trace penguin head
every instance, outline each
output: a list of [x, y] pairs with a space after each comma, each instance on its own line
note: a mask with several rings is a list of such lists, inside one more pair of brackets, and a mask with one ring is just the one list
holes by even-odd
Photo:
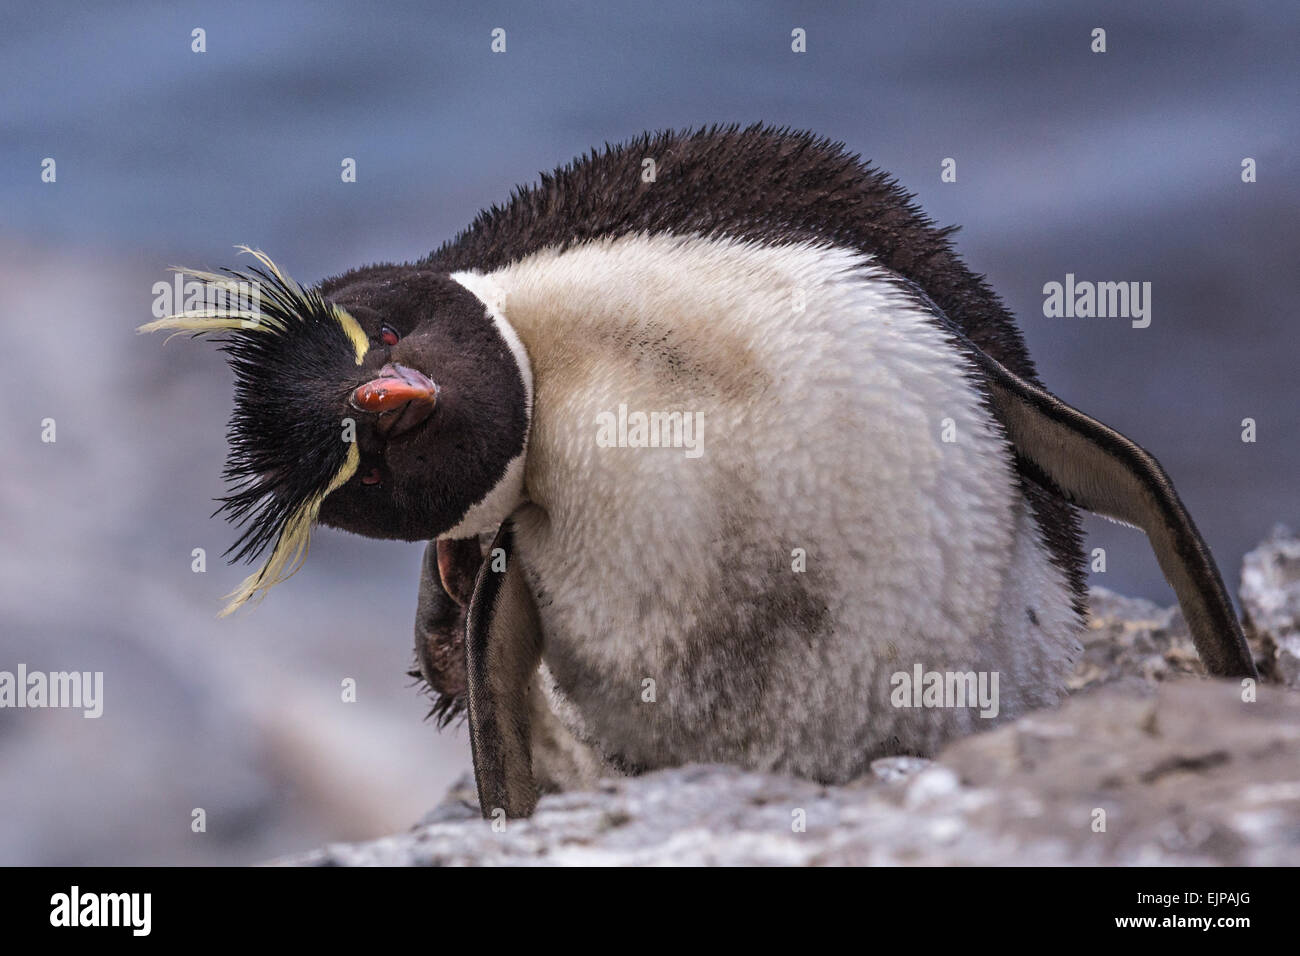
[[449, 274], [402, 266], [374, 266], [324, 282], [321, 292], [356, 318], [370, 344], [360, 370], [362, 381], [349, 390], [347, 404], [357, 423], [358, 475], [325, 499], [319, 517], [323, 523], [370, 537], [428, 541], [454, 530], [456, 538], [493, 531], [522, 500], [523, 462], [531, 410], [531, 373], [521, 344], [492, 301], [485, 301]]
[[293, 573], [305, 556], [311, 529], [318, 522], [369, 537], [416, 541], [448, 536], [468, 537], [494, 529], [523, 499], [523, 461], [530, 419], [531, 375], [524, 349], [495, 306], [467, 288], [475, 282], [415, 266], [373, 266], [354, 271], [307, 290], [285, 275], [263, 254], [241, 247], [259, 259], [261, 268], [217, 274], [183, 269], [211, 288], [254, 290], [237, 302], [182, 312], [142, 326], [141, 331], [217, 333], [235, 375], [235, 402], [227, 433], [228, 453], [224, 476], [231, 488], [217, 510], [242, 529], [227, 555], [251, 562], [270, 552], [262, 565], [232, 596], [225, 615]]

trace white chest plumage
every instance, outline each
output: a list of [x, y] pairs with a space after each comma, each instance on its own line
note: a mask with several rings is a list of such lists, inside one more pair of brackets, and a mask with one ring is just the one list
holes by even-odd
[[898, 707], [894, 674], [915, 672], [998, 672], [999, 718], [1057, 699], [1079, 624], [1065, 577], [1052, 563], [1017, 484], [1007, 441], [980, 398], [968, 361], [931, 319], [857, 252], [808, 244], [779, 246], [688, 237], [633, 236], [536, 254], [497, 272], [460, 280], [500, 310], [527, 352], [535, 394], [523, 480], [527, 503], [515, 515], [518, 551], [535, 588], [558, 711], [604, 755], [625, 766], [647, 768], [690, 761], [723, 761], [831, 780], [848, 779], [881, 753], [929, 751], [946, 736], [988, 723], [975, 707]]

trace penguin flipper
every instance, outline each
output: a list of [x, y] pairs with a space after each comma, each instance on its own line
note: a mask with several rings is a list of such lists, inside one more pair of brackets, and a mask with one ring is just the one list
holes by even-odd
[[970, 343], [972, 354], [987, 376], [994, 411], [1020, 458], [1028, 462], [1030, 475], [1075, 505], [1145, 530], [1164, 575], [1174, 589], [1199, 654], [1210, 674], [1227, 677], [1258, 677], [1253, 659], [1213, 558], [1165, 471], [1151, 454], [1125, 436], [1077, 410], [1044, 389], [1020, 377]]
[[[476, 784], [482, 813], [488, 819], [500, 808], [509, 817], [529, 817], [537, 802], [537, 787], [532, 766], [530, 704], [530, 687], [541, 659], [541, 628], [537, 610], [524, 576], [521, 563], [512, 556], [513, 530], [509, 519], [500, 528], [478, 572], [468, 610], [465, 640], [468, 718]], [[499, 571], [501, 555], [506, 568]]]

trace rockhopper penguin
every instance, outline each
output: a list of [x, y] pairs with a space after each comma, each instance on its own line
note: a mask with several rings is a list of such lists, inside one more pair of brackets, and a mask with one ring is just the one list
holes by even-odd
[[[655, 134], [581, 158], [485, 212], [456, 238], [414, 264], [367, 266], [304, 290], [261, 254], [250, 272], [193, 273], [206, 283], [257, 282], [261, 304], [244, 312], [194, 309], [143, 327], [220, 334], [237, 377], [223, 512], [245, 525], [234, 557], [270, 556], [234, 597], [234, 607], [263, 592], [297, 565], [315, 522], [378, 538], [427, 541], [416, 626], [417, 658], [444, 720], [466, 709], [482, 810], [528, 815], [540, 790], [692, 761], [725, 762], [837, 783], [857, 776], [880, 755], [931, 753], [944, 739], [989, 725], [974, 706], [900, 707], [892, 677], [914, 670], [998, 675], [998, 720], [1059, 700], [1081, 626], [1086, 591], [1076, 505], [1145, 530], [1212, 675], [1254, 676], [1254, 664], [1211, 556], [1161, 467], [1144, 449], [1045, 391], [1006, 308], [893, 180], [824, 138], [764, 127]], [[641, 177], [645, 158], [657, 164], [652, 183]]]

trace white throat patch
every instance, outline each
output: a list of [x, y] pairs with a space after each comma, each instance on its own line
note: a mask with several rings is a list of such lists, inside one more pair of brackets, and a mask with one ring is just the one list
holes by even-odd
[[[509, 462], [502, 477], [481, 500], [472, 505], [458, 524], [440, 537], [453, 539], [467, 538], [495, 531], [504, 520], [527, 499], [524, 487], [525, 465], [529, 436], [526, 431], [523, 447], [518, 455]], [[490, 276], [472, 272], [456, 272], [449, 277], [480, 299], [509, 349], [519, 370], [524, 385], [527, 428], [531, 431], [534, 386], [531, 362], [520, 338], [505, 316], [506, 291]]]

